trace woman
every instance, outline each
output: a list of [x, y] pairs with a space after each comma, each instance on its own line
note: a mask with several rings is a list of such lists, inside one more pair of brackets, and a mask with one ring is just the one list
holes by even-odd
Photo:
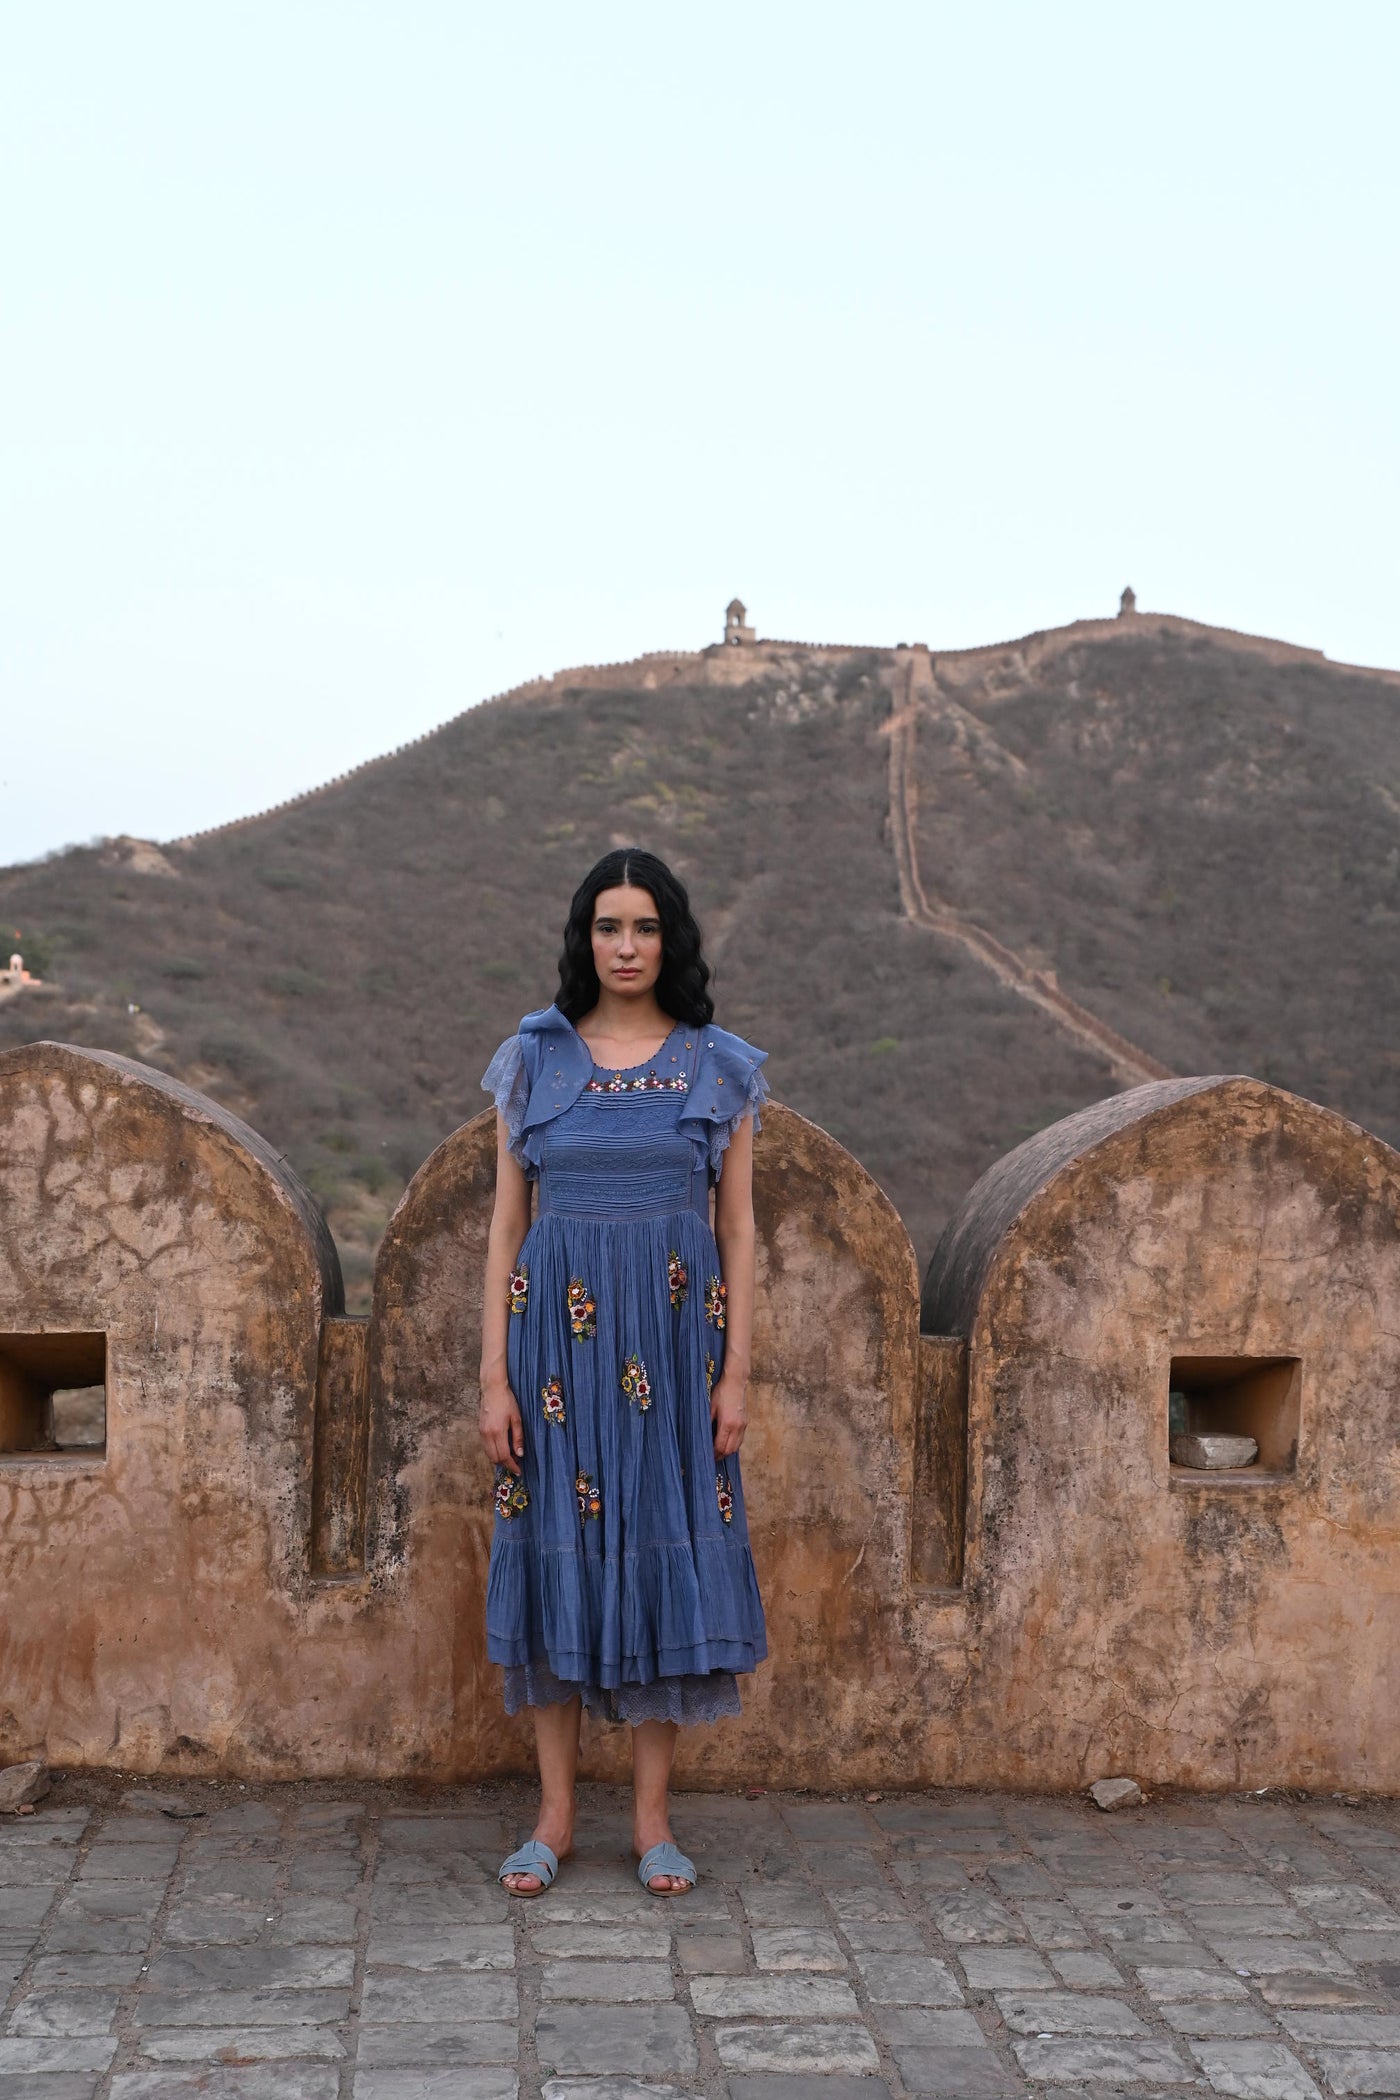
[[506, 1710], [533, 1709], [542, 1800], [533, 1837], [500, 1868], [508, 1891], [530, 1897], [548, 1887], [571, 1847], [581, 1710], [632, 1725], [635, 1845], [643, 1887], [667, 1897], [695, 1886], [696, 1868], [673, 1843], [667, 1798], [678, 1727], [740, 1711], [736, 1679], [766, 1655], [764, 1620], [749, 1548], [737, 1455], [745, 1433], [754, 1286], [752, 1153], [766, 1054], [714, 1027], [699, 934], [684, 887], [655, 855], [627, 848], [599, 860], [572, 899], [555, 1005], [527, 1017], [494, 1057], [482, 1082], [498, 1108], [497, 1186], [485, 1275], [480, 1429], [496, 1471], [496, 1519], [487, 1596], [488, 1656], [505, 1666]]

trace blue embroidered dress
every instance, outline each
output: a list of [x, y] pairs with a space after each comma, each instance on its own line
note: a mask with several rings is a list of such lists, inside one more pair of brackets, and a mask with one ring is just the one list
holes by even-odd
[[709, 1720], [740, 1709], [735, 1674], [752, 1671], [766, 1653], [764, 1619], [749, 1547], [738, 1458], [715, 1458], [709, 1393], [724, 1364], [725, 1288], [709, 1215], [710, 1192], [734, 1129], [766, 1099], [765, 1054], [719, 1028], [678, 1025], [651, 1061], [627, 1071], [598, 1068], [573, 1026], [553, 1007], [528, 1016], [493, 1058], [483, 1080], [506, 1123], [511, 1151], [537, 1186], [537, 1209], [509, 1285], [508, 1372], [525, 1427], [522, 1476], [496, 1469], [496, 1517], [487, 1593], [488, 1656], [505, 1666], [506, 1709], [559, 1702], [581, 1692], [588, 1710], [614, 1720]]

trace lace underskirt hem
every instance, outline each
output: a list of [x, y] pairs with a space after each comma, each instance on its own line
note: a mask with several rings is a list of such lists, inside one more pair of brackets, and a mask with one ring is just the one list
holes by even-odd
[[504, 1704], [508, 1716], [525, 1708], [561, 1704], [580, 1694], [586, 1711], [597, 1720], [634, 1725], [651, 1720], [669, 1721], [684, 1726], [707, 1724], [742, 1712], [737, 1682], [733, 1673], [720, 1670], [610, 1688], [560, 1680], [544, 1662], [504, 1667]]

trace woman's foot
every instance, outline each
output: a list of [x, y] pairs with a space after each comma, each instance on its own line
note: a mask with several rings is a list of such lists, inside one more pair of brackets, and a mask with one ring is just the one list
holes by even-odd
[[[634, 1853], [639, 1862], [652, 1847], [658, 1844], [675, 1842], [669, 1822], [667, 1818], [642, 1820], [639, 1816], [634, 1822]], [[646, 1885], [654, 1894], [677, 1894], [689, 1889], [693, 1885], [687, 1878], [664, 1874], [659, 1874], [649, 1879]]]
[[[669, 1821], [668, 1788], [678, 1733], [677, 1723], [646, 1720], [633, 1726], [634, 1818], [633, 1840], [639, 1862], [658, 1843], [674, 1842]], [[655, 1894], [675, 1894], [692, 1885], [686, 1880], [663, 1874], [652, 1877], [646, 1885]]]
[[[548, 1846], [561, 1862], [572, 1852], [575, 1810], [574, 1793], [581, 1719], [581, 1700], [577, 1694], [565, 1702], [533, 1708], [533, 1713], [541, 1786], [541, 1806], [532, 1837]], [[506, 1876], [502, 1884], [517, 1895], [538, 1894], [543, 1886], [541, 1877], [523, 1871]]]
[[[547, 1845], [561, 1863], [571, 1855], [574, 1819], [572, 1809], [566, 1814], [550, 1814], [542, 1810], [531, 1837]], [[510, 1874], [504, 1877], [502, 1884], [508, 1891], [522, 1895], [538, 1894], [545, 1885], [540, 1877], [527, 1872]]]

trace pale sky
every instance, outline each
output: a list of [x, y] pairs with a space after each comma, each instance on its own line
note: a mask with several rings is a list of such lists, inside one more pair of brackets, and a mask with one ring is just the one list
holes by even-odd
[[1114, 609], [1125, 582], [1143, 605], [1310, 644], [1342, 659], [1400, 667], [1399, 6], [1348, 4], [789, 4], [484, 6], [468, 0], [172, 0], [10, 6], [0, 44], [0, 862], [113, 832], [165, 838], [267, 806], [540, 671], [717, 639], [727, 598], [743, 595], [761, 634], [846, 642], [971, 645]]

